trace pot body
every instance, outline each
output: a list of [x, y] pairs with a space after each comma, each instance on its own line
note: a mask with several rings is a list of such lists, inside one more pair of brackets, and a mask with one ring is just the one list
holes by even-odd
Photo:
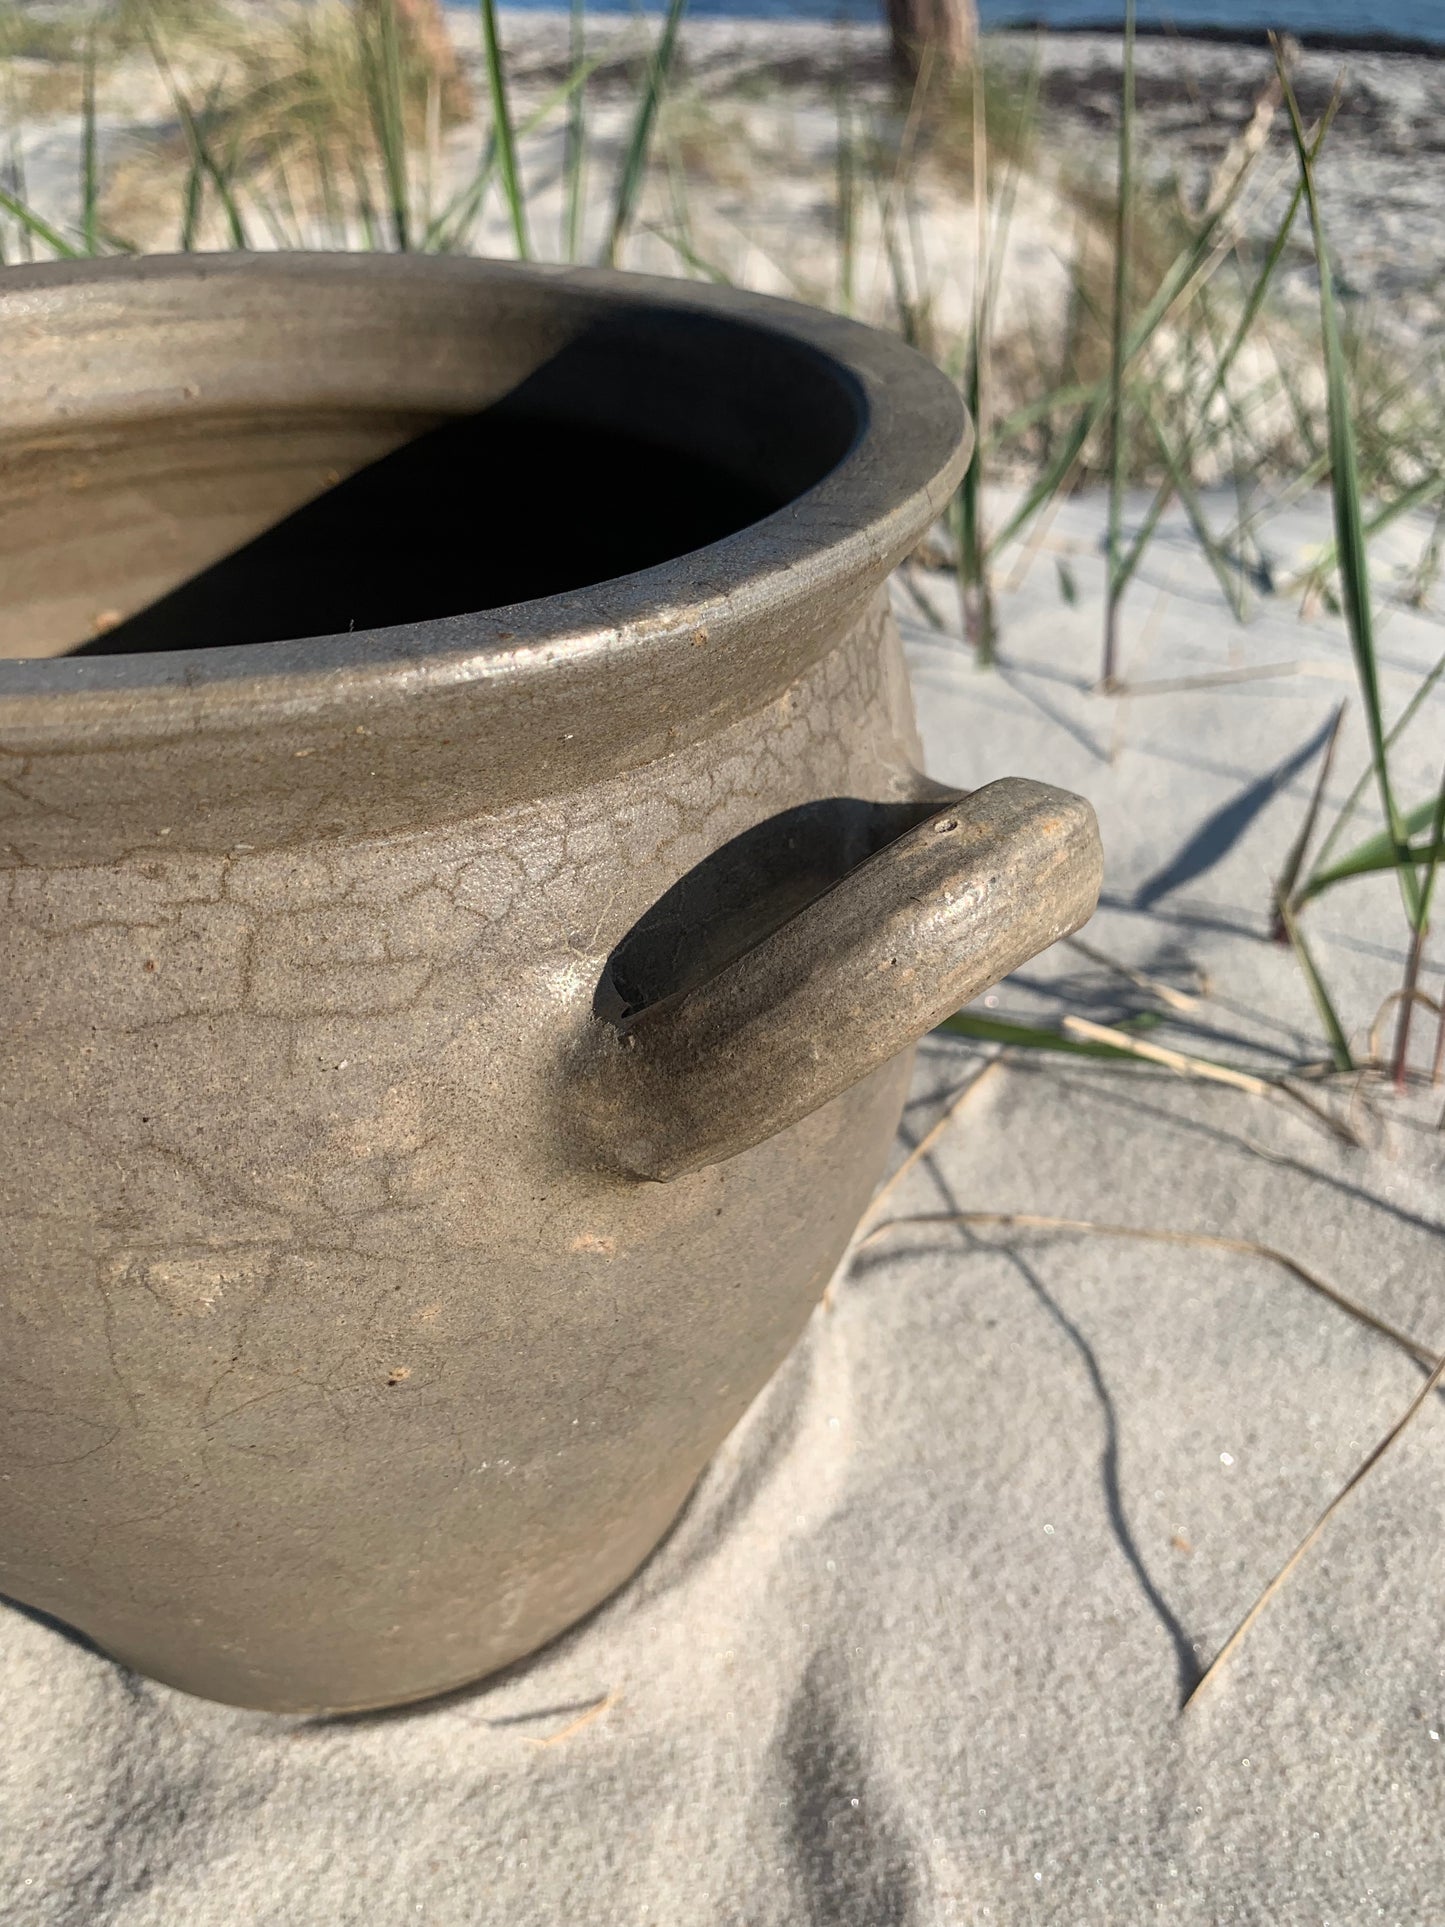
[[[726, 895], [745, 917], [867, 854], [875, 811], [809, 812], [821, 797], [903, 804], [913, 795], [913, 734], [897, 639], [876, 591], [808, 672], [745, 715], [636, 771], [445, 827], [215, 854], [151, 847], [109, 864], [14, 872], [1, 960], [11, 1026], [3, 1069], [8, 1276], [0, 1322], [7, 1481], [0, 1489], [0, 1588], [67, 1619], [139, 1670], [211, 1697], [276, 1708], [357, 1707], [434, 1692], [505, 1664], [573, 1622], [623, 1581], [666, 1529], [713, 1450], [788, 1349], [826, 1282], [879, 1172], [898, 1117], [908, 1066], [898, 1060], [771, 1141], [665, 1186], [596, 1167], [570, 1153], [565, 1043], [596, 997], [612, 949], [692, 870], [707, 904], [676, 906], [683, 934]], [[761, 883], [754, 851], [740, 892], [708, 859], [734, 839], [779, 815], [791, 821]], [[651, 955], [666, 980], [680, 926], [667, 922]]]
[[[0, 644], [0, 807], [4, 1277], [0, 1290], [0, 1591], [61, 1618], [140, 1671], [212, 1698], [289, 1711], [370, 1707], [446, 1690], [530, 1652], [607, 1597], [657, 1544], [715, 1448], [793, 1343], [884, 1165], [916, 1035], [1092, 909], [1098, 854], [1086, 806], [1035, 785], [995, 785], [956, 810], [918, 775], [910, 700], [883, 582], [951, 495], [966, 453], [966, 423], [950, 385], [898, 343], [786, 304], [623, 277], [398, 259], [195, 258], [17, 270], [0, 279]], [[582, 532], [549, 529], [590, 448]]]

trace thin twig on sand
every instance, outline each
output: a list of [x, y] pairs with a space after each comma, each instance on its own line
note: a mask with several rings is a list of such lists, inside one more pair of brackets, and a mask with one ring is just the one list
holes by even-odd
[[1445, 1360], [1287, 1254], [1254, 1241], [1166, 1228], [1127, 1226], [1025, 1213], [969, 1211], [917, 1215], [887, 1219], [858, 1239], [858, 1250], [890, 1231], [908, 1226], [941, 1225], [976, 1228], [1051, 1230], [1229, 1252], [1267, 1259], [1431, 1369], [1428, 1378], [1401, 1418], [1379, 1442], [1321, 1514], [1230, 1635], [1185, 1700], [1183, 1711], [1196, 1703], [1206, 1684], [1218, 1674], [1265, 1608], [1285, 1584], [1324, 1531], [1336, 1511], [1398, 1441], [1426, 1401], [1445, 1381]]
[[1385, 1068], [1380, 1052], [1380, 1030], [1388, 1013], [1402, 1003], [1408, 1001], [1424, 1008], [1445, 1022], [1445, 1000], [1437, 1000], [1414, 985], [1397, 987], [1384, 998], [1371, 1025], [1368, 1038], [1368, 1054], [1371, 1061], [1377, 1068]]
[[986, 1082], [1003, 1067], [1006, 1053], [1001, 1051], [985, 1063], [955, 1094], [940, 1116], [880, 1186], [866, 1210], [835, 1276], [824, 1290], [820, 1302], [825, 1313], [833, 1310], [835, 1278], [845, 1270], [851, 1256], [866, 1240], [869, 1226], [874, 1223], [884, 1203], [913, 1168], [924, 1158]]
[[1184, 1231], [1161, 1227], [1143, 1227], [1028, 1213], [964, 1211], [894, 1217], [875, 1225], [859, 1238], [854, 1250], [860, 1250], [889, 1231], [909, 1226], [946, 1225], [974, 1228], [1041, 1230], [1114, 1238], [1257, 1257], [1271, 1262], [1372, 1330], [1385, 1337], [1421, 1365], [1431, 1369], [1445, 1362], [1433, 1351], [1350, 1296], [1287, 1253], [1256, 1241], [1203, 1232]]
[[992, 1075], [1002, 1068], [1004, 1057], [1002, 1052], [986, 1062], [956, 1094], [940, 1116], [882, 1184], [874, 1196], [862, 1222], [865, 1226], [875, 1220], [884, 1202], [916, 1164], [926, 1156], [963, 1109], [975, 1096]]
[[1126, 964], [1075, 936], [1063, 940], [1067, 946], [1090, 961], [1114, 972], [1136, 987], [1155, 997], [1171, 1009], [1182, 1014], [1192, 1012], [1198, 1008], [1199, 998], [1181, 991]]
[[1061, 1027], [1067, 1034], [1091, 1041], [1105, 1043], [1180, 1074], [1226, 1085], [1251, 1095], [1268, 1096], [1274, 1087], [1264, 1078], [1136, 1038], [1123, 1031], [1073, 1015], [1064, 1015]]
[[1283, 1565], [1264, 1588], [1200, 1678], [1184, 1703], [1183, 1711], [1196, 1704], [1211, 1680], [1216, 1678], [1266, 1607], [1282, 1588], [1323, 1533], [1334, 1514], [1396, 1444], [1421, 1409], [1445, 1379], [1445, 1357], [1441, 1358], [1401, 1418], [1394, 1424], [1329, 1503]]
[[561, 1728], [551, 1734], [539, 1737], [527, 1736], [527, 1743], [539, 1749], [549, 1747], [562, 1742], [573, 1736], [620, 1702], [623, 1696], [621, 1689], [616, 1689], [605, 1695]]
[[1130, 1055], [1159, 1065], [1179, 1075], [1222, 1084], [1257, 1097], [1283, 1096], [1311, 1114], [1346, 1142], [1358, 1148], [1362, 1141], [1352, 1126], [1321, 1103], [1279, 1078], [1266, 1078], [1209, 1060], [1190, 1056], [1073, 1015], [1066, 1015], [1061, 1022], [1065, 1033], [1085, 1040], [1108, 1044]]

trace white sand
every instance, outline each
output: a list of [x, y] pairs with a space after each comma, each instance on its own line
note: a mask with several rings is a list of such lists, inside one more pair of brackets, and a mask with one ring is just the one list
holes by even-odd
[[[1420, 1388], [1422, 1372], [1386, 1342], [1261, 1260], [1099, 1238], [930, 1226], [898, 1230], [854, 1258], [787, 1365], [728, 1443], [672, 1537], [633, 1584], [582, 1628], [500, 1681], [407, 1714], [337, 1723], [280, 1720], [218, 1708], [131, 1677], [18, 1612], [0, 1612], [0, 1910], [8, 1927], [351, 1927], [382, 1923], [896, 1927], [951, 1922], [1427, 1927], [1445, 1910], [1445, 1667], [1440, 1636], [1445, 1415], [1438, 1399], [1345, 1507], [1226, 1669], [1182, 1718], [1179, 1697], [1323, 1505]], [[932, 769], [965, 784], [1016, 771], [1080, 786], [1098, 803], [1109, 850], [1108, 895], [1091, 940], [1184, 988], [1205, 967], [1215, 989], [1170, 1041], [1238, 1062], [1319, 1053], [1318, 1027], [1290, 956], [1262, 942], [1270, 881], [1295, 830], [1313, 769], [1296, 770], [1219, 855], [1199, 827], [1312, 738], [1350, 686], [1340, 625], [1271, 608], [1240, 632], [1177, 526], [1152, 556], [1125, 619], [1129, 670], [1164, 678], [1254, 660], [1307, 664], [1277, 679], [1115, 704], [1086, 694], [1097, 660], [1099, 506], [1067, 503], [1004, 603], [1008, 667], [987, 679], [961, 661], [958, 644], [907, 620]], [[1445, 1344], [1444, 1140], [1418, 1101], [1369, 1124], [1371, 1150], [1349, 1149], [1298, 1110], [1153, 1073], [1038, 1057], [1001, 1068], [887, 1202], [885, 1216], [973, 1207], [1222, 1232], [1278, 1245], [1430, 1344]], [[1400, 970], [1402, 920], [1385, 883], [1325, 901], [1310, 918], [1348, 1020], [1363, 1025]], [[1131, 1005], [1130, 986], [1061, 949], [997, 993], [1001, 1013], [1071, 1008], [1106, 1018]], [[1393, 610], [1382, 643], [1392, 709], [1445, 646], [1437, 616]], [[924, 1048], [904, 1139], [917, 1137], [979, 1061], [964, 1045], [935, 1039]], [[1438, 777], [1445, 699], [1438, 694], [1411, 736], [1401, 788], [1412, 801]], [[1323, 530], [1314, 506], [1274, 525], [1282, 563]], [[1364, 753], [1356, 714], [1331, 789], [1342, 795]], [[1058, 600], [1058, 558], [1076, 569], [1079, 606]]]

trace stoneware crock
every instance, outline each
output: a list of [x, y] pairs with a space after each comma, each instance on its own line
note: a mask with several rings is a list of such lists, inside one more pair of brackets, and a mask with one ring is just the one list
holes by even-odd
[[1100, 860], [1088, 805], [1038, 783], [1006, 779], [961, 799], [924, 780], [884, 579], [944, 507], [965, 463], [968, 427], [951, 384], [902, 344], [831, 316], [732, 292], [607, 274], [411, 258], [196, 257], [27, 267], [0, 276], [0, 838], [5, 870], [0, 1087], [0, 1592], [70, 1623], [128, 1665], [201, 1695], [270, 1709], [356, 1709], [431, 1694], [516, 1660], [586, 1613], [636, 1570], [810, 1314], [884, 1165], [918, 1035], [1092, 911]]

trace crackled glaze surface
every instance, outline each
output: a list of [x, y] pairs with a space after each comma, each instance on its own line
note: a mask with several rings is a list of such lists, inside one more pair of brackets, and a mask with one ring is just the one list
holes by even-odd
[[[14, 869], [7, 878], [2, 968], [16, 1019], [2, 1071], [7, 1125], [4, 1455], [16, 1474], [0, 1491], [0, 1587], [73, 1620], [140, 1669], [243, 1701], [340, 1704], [430, 1690], [502, 1664], [564, 1626], [619, 1584], [665, 1527], [711, 1452], [790, 1344], [826, 1280], [877, 1173], [902, 1097], [901, 1063], [757, 1150], [664, 1188], [587, 1170], [568, 1158], [554, 1120], [560, 1045], [588, 1009], [613, 943], [682, 875], [759, 819], [824, 796], [900, 797], [911, 730], [888, 624], [877, 604], [838, 649], [759, 712], [687, 751], [574, 795], [420, 833], [219, 856], [135, 852], [104, 868]], [[348, 1687], [358, 1668], [381, 1689]]]
[[[111, 446], [223, 389], [226, 408], [344, 405], [365, 393], [420, 419], [500, 313], [554, 356], [574, 313], [733, 328], [747, 352], [715, 360], [724, 382], [757, 360], [748, 330], [839, 366], [859, 419], [850, 454], [788, 509], [705, 550], [641, 574], [476, 616], [294, 643], [22, 660], [0, 667], [3, 1289], [0, 1293], [0, 1590], [71, 1622], [124, 1661], [189, 1689], [247, 1704], [291, 1709], [382, 1704], [444, 1689], [531, 1651], [621, 1584], [666, 1529], [711, 1453], [786, 1351], [826, 1281], [884, 1161], [908, 1067], [896, 1058], [776, 1136], [667, 1184], [644, 1182], [579, 1143], [568, 1121], [576, 1040], [633, 1003], [682, 992], [824, 890], [937, 801], [914, 771], [912, 713], [881, 581], [954, 485], [964, 424], [948, 385], [899, 346], [781, 305], [624, 280], [449, 264], [238, 261], [23, 270], [0, 284], [0, 474], [21, 475], [37, 449]], [[45, 526], [61, 560], [86, 529], [62, 491]], [[468, 407], [521, 378], [511, 366], [471, 380]], [[329, 314], [328, 357], [295, 344]], [[22, 646], [26, 609], [0, 611]], [[138, 562], [136, 602], [159, 591]]]

